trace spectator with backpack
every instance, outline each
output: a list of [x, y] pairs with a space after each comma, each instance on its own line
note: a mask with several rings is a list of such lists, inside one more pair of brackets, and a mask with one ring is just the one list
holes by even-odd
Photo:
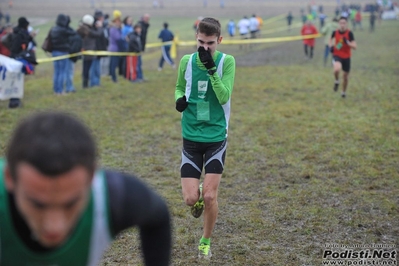
[[[56, 20], [56, 24], [50, 31], [49, 35], [51, 44], [52, 54], [53, 57], [64, 56], [70, 54], [70, 38], [74, 35], [76, 35], [76, 33], [73, 29], [69, 27], [70, 20], [67, 15], [63, 14], [59, 14]], [[64, 83], [66, 87], [66, 93], [72, 92], [74, 91], [73, 87], [67, 87], [66, 84], [67, 79], [71, 76], [71, 67], [72, 61], [68, 58], [57, 60], [54, 61], [53, 90], [55, 94], [60, 95], [64, 94]]]

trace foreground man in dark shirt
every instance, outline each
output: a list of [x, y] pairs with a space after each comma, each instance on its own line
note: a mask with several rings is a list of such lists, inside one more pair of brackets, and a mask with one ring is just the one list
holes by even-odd
[[88, 129], [77, 119], [67, 114], [53, 112], [36, 114], [27, 118], [20, 123], [12, 136], [7, 149], [6, 160], [0, 160], [0, 265], [97, 265], [113, 237], [125, 229], [137, 226], [140, 232], [141, 244], [145, 265], [169, 265], [171, 246], [171, 233], [169, 212], [165, 203], [159, 196], [134, 176], [98, 168], [96, 164], [96, 145]]

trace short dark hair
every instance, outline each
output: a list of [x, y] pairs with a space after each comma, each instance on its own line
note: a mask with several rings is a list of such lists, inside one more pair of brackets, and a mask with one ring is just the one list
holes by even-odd
[[23, 119], [15, 129], [7, 147], [6, 157], [8, 166], [12, 177], [17, 179], [16, 172], [17, 165], [22, 162], [25, 162], [36, 168], [41, 173], [52, 177], [67, 172], [77, 166], [82, 166], [88, 170], [90, 174], [94, 173], [96, 165], [96, 159], [97, 151], [95, 142], [88, 128], [80, 121], [75, 117], [69, 114], [54, 111], [52, 112], [42, 112], [35, 114]]
[[127, 22], [130, 17], [131, 16], [126, 16], [123, 20], [123, 24], [127, 25]]
[[208, 17], [203, 19], [199, 22], [197, 29], [197, 33], [202, 33], [206, 35], [206, 36], [210, 36], [215, 35], [219, 38], [221, 34], [221, 26], [220, 22], [216, 19]]
[[166, 21], [163, 25], [163, 26], [166, 30], [168, 27], [168, 23]]
[[94, 18], [97, 19], [98, 19], [104, 16], [102, 11], [100, 10], [96, 10], [94, 14]]
[[344, 19], [342, 20], [348, 21], [347, 17], [342, 16], [338, 19], [340, 20]]

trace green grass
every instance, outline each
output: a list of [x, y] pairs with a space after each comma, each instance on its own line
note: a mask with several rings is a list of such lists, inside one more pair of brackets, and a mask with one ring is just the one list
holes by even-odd
[[[209, 265], [320, 265], [324, 244], [399, 244], [399, 170], [397, 160], [399, 156], [399, 110], [398, 106], [399, 60], [397, 21], [383, 22], [374, 34], [356, 31], [355, 35], [359, 48], [354, 53], [347, 99], [342, 99], [332, 91], [333, 79], [331, 69], [321, 67], [322, 40], [318, 40], [315, 59], [311, 62], [289, 61], [254, 67], [238, 67], [232, 101], [232, 112], [225, 172], [222, 179], [219, 197], [220, 212], [212, 240], [214, 256]], [[174, 232], [172, 265], [206, 264], [197, 260], [196, 246], [202, 232], [201, 219], [192, 218], [182, 199], [179, 175], [181, 145], [180, 114], [174, 110], [174, 91], [176, 72], [167, 67], [161, 72], [156, 71], [159, 50], [154, 49], [144, 55], [144, 70], [149, 82], [134, 85], [122, 79], [116, 86], [107, 78], [102, 79], [102, 88], [81, 90], [80, 68], [78, 64], [75, 80], [78, 90], [76, 94], [60, 97], [52, 94], [52, 64], [38, 65], [36, 76], [26, 77], [24, 108], [8, 111], [6, 102], [0, 102], [1, 131], [0, 136], [2, 150], [14, 126], [23, 116], [41, 109], [57, 109], [77, 114], [91, 127], [100, 147], [100, 161], [102, 166], [135, 173], [156, 190], [167, 200], [173, 219]], [[139, 244], [135, 230], [129, 230], [119, 237], [104, 258], [103, 265], [140, 265]], [[221, 46], [231, 53], [245, 60], [245, 53], [255, 53], [262, 49], [261, 45], [250, 51], [242, 51], [236, 46]], [[281, 44], [270, 49], [284, 49], [293, 58], [302, 51], [301, 42], [294, 46]], [[188, 52], [188, 48], [178, 53]]]

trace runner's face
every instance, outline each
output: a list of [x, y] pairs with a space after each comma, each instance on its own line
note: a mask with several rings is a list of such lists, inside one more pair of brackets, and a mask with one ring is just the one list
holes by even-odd
[[27, 163], [21, 163], [17, 165], [16, 174], [16, 179], [12, 178], [8, 169], [5, 170], [7, 190], [13, 193], [17, 208], [31, 230], [33, 237], [41, 244], [45, 247], [51, 248], [59, 246], [65, 242], [74, 228], [89, 200], [91, 179], [89, 172], [83, 166], [77, 166], [71, 170], [56, 177], [49, 177], [41, 173], [35, 168]]
[[346, 31], [347, 27], [347, 21], [343, 19], [339, 20], [339, 25], [340, 31]]
[[209, 49], [212, 55], [213, 55], [216, 50], [218, 44], [220, 44], [222, 40], [222, 37], [219, 37], [219, 39], [216, 35], [208, 36], [202, 33], [198, 32], [196, 35], [197, 41], [197, 49], [201, 46], [202, 46], [207, 50]]

